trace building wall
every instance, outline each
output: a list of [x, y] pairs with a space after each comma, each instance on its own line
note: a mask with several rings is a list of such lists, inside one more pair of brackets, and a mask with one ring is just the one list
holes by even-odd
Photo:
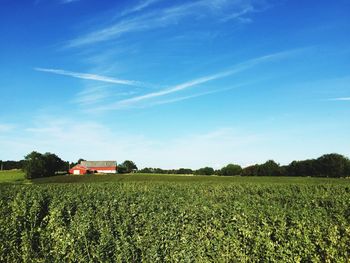
[[116, 170], [95, 170], [99, 173], [116, 173]]
[[86, 174], [86, 170], [84, 169], [78, 168], [74, 168], [74, 167], [70, 169], [69, 172], [71, 174], [77, 175]]

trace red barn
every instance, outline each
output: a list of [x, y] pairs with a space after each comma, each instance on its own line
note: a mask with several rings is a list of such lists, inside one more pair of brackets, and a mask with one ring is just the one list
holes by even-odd
[[71, 168], [69, 171], [70, 174], [78, 174], [97, 173], [115, 173], [117, 172], [117, 168], [116, 161], [82, 161], [81, 163]]
[[75, 165], [77, 166], [72, 167], [69, 171], [70, 174], [86, 174], [90, 172], [87, 168], [79, 164]]

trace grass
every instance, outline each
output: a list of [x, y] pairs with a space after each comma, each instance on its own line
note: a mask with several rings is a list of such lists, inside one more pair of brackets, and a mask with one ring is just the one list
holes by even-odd
[[4, 171], [0, 171], [0, 183], [24, 183], [26, 180], [24, 176], [24, 172], [20, 170], [8, 170]]

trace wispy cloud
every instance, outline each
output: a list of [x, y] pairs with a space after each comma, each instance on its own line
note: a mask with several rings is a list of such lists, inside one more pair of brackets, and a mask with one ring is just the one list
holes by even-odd
[[174, 99], [163, 100], [157, 101], [152, 104], [153, 105], [157, 105], [168, 104], [177, 102], [190, 99], [204, 96], [213, 94], [230, 90], [247, 85], [247, 83], [243, 83], [245, 84], [242, 84], [234, 86], [227, 88], [213, 90], [204, 92], [198, 93], [191, 95], [173, 98]]
[[336, 101], [350, 101], [350, 97], [340, 97], [338, 98], [333, 98], [329, 100]]
[[79, 0], [62, 0], [61, 3], [66, 4], [68, 4], [74, 2], [81, 1]]
[[[182, 19], [187, 17], [206, 18], [209, 16], [216, 17], [220, 19], [224, 18], [225, 21], [241, 18], [253, 12], [257, 12], [253, 5], [253, 1], [249, 0], [234, 1], [228, 0], [203, 0], [199, 1], [193, 1], [180, 5], [163, 8], [156, 11], [151, 11], [133, 18], [124, 19], [111, 25], [78, 37], [68, 42], [67, 47], [76, 47], [115, 39], [126, 33], [148, 30], [166, 26], [177, 23]], [[154, 3], [156, 0], [145, 1], [135, 9], [141, 10]]]
[[122, 98], [126, 96], [130, 96], [135, 94], [137, 92], [132, 90], [115, 92], [114, 87], [115, 86], [107, 85], [102, 85], [104, 86], [100, 86], [88, 87], [78, 93], [72, 101], [74, 103], [76, 103], [81, 106], [85, 106], [102, 102], [104, 102], [108, 99], [111, 99]]
[[[66, 4], [72, 3], [73, 2], [77, 2], [81, 0], [57, 0], [57, 3]], [[34, 6], [35, 5], [41, 4], [39, 3], [46, 1], [44, 0], [35, 0], [34, 2]]]
[[91, 80], [105, 82], [109, 83], [126, 85], [131, 86], [135, 86], [144, 87], [148, 85], [145, 83], [133, 80], [118, 79], [118, 78], [104, 76], [95, 74], [83, 73], [75, 72], [59, 69], [38, 68], [35, 68], [35, 70], [43, 72], [46, 72], [55, 74], [68, 76], [81, 79]]
[[261, 63], [275, 60], [279, 59], [284, 58], [304, 49], [299, 49], [297, 50], [292, 50], [271, 54], [264, 56], [252, 59], [237, 65], [228, 70], [224, 71], [214, 74], [205, 76], [182, 83], [169, 88], [154, 92], [134, 97], [119, 101], [110, 105], [102, 106], [95, 110], [113, 110], [122, 108], [129, 107], [140, 102], [160, 97], [167, 95], [185, 90], [208, 82], [227, 77], [238, 73], [253, 67]]
[[222, 22], [226, 22], [230, 20], [237, 19], [238, 19], [245, 15], [256, 11], [255, 10], [252, 6], [247, 6], [247, 7], [241, 10], [239, 10], [228, 15], [221, 19]]
[[96, 86], [98, 87], [94, 87], [85, 89], [77, 94], [77, 95], [72, 102], [77, 103], [80, 105], [84, 105], [93, 104], [101, 101], [108, 97], [109, 93], [106, 91], [105, 86]]
[[121, 16], [129, 15], [130, 14], [141, 11], [158, 2], [163, 1], [161, 0], [142, 0], [144, 1], [140, 1], [137, 5], [125, 10], [126, 11], [122, 12]]
[[0, 122], [0, 133], [4, 132], [8, 132], [14, 129], [14, 125], [10, 124], [1, 124]]

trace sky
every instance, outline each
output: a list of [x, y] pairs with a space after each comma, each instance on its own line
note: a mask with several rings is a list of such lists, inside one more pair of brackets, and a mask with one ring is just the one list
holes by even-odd
[[53, 152], [65, 160], [75, 161], [81, 158], [92, 160], [132, 160], [140, 167], [180, 168], [186, 167], [195, 169], [206, 166], [219, 168], [231, 162], [245, 166], [272, 159], [281, 164], [287, 164], [293, 160], [315, 158], [323, 154], [335, 152], [350, 157], [350, 0], [325, 1], [257, 0], [204, 0], [182, 1], [150, 0], [106, 1], [90, 0], [0, 0], [0, 96], [1, 100], [0, 121], [0, 160], [19, 160], [32, 151]]

